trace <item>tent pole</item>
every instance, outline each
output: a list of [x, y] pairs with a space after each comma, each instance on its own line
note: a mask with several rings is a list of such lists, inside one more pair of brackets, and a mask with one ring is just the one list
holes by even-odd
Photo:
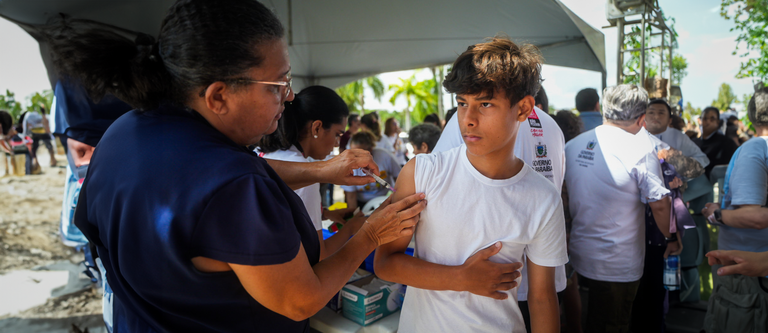
[[[667, 95], [670, 96], [671, 92], [671, 88], [673, 76], [673, 68], [672, 64], [673, 58], [673, 48], [672, 37], [673, 39], [672, 31], [670, 30], [669, 61], [668, 60], [669, 66], [669, 84], [667, 85], [668, 93]], [[678, 85], [682, 84], [678, 81]]]
[[644, 88], [645, 84], [645, 66], [646, 54], [645, 50], [646, 46], [646, 30], [645, 32], [646, 20], [645, 14], [643, 12], [641, 22], [641, 51], [640, 57], [641, 55], [640, 64], [640, 81], [639, 86]]
[[293, 1], [289, 0], [287, 2], [287, 15], [288, 25], [287, 23], [288, 30], [287, 32], [288, 46], [292, 46], [293, 45], [292, 24], [292, 2]]
[[605, 89], [607, 86], [607, 71], [605, 70], [603, 70], [601, 74], [602, 78], [602, 90], [606, 90]]
[[663, 79], [664, 65], [663, 67], [664, 57], [665, 38], [664, 30], [662, 30], [661, 39], [661, 46], [659, 50], [660, 52], [659, 57], [660, 55], [660, 60], [658, 77]]
[[617, 78], [616, 85], [623, 83], [623, 70], [624, 38], [624, 19], [622, 18], [617, 19], [618, 37], [618, 41], [617, 64]]

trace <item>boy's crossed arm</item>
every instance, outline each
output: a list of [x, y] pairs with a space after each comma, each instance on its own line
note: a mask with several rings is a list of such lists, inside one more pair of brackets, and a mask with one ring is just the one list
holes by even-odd
[[[498, 242], [494, 245], [480, 251], [470, 257], [461, 266], [452, 266], [437, 264], [404, 254], [412, 237], [408, 236], [399, 239], [378, 248], [375, 255], [374, 265], [376, 273], [382, 279], [423, 289], [438, 290], [466, 291], [479, 295], [502, 300], [508, 297], [507, 293], [499, 292], [512, 289], [517, 286], [516, 279], [521, 276], [520, 269], [523, 263], [500, 264], [487, 260], [500, 251], [502, 244]], [[396, 202], [415, 192], [414, 172], [415, 166], [415, 159], [411, 159], [403, 168], [396, 182], [396, 191], [393, 195], [392, 202]]]

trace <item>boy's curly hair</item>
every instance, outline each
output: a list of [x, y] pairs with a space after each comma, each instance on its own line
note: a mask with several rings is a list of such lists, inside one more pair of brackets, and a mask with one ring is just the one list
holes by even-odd
[[482, 43], [472, 45], [456, 59], [451, 70], [442, 84], [448, 92], [463, 95], [475, 95], [480, 94], [493, 98], [494, 91], [497, 89], [504, 92], [512, 106], [526, 96], [536, 96], [541, 86], [541, 79], [540, 75], [543, 58], [536, 46], [529, 44], [516, 44], [505, 36], [496, 36]]

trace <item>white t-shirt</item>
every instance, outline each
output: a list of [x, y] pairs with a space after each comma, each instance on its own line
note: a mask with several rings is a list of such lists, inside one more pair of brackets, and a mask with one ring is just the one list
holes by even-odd
[[[525, 255], [538, 265], [553, 267], [562, 265], [568, 261], [565, 238], [565, 227], [561, 200], [556, 187], [526, 164], [516, 176], [506, 179], [496, 180], [485, 177], [472, 166], [467, 157], [466, 145], [445, 152], [416, 155], [414, 179], [416, 192], [424, 192], [429, 203], [423, 211], [415, 233], [415, 256], [430, 262], [445, 265], [462, 265], [471, 255], [499, 241], [503, 244], [500, 252], [489, 259], [494, 262], [503, 263], [522, 262]], [[398, 332], [525, 332], [524, 322], [517, 302], [517, 288], [507, 291], [510, 297], [503, 301], [464, 292], [427, 290], [409, 287], [405, 297]]]
[[707, 166], [710, 162], [708, 158], [694, 142], [686, 135], [680, 131], [674, 128], [668, 127], [665, 131], [659, 134], [653, 135], [673, 148], [680, 151], [684, 156], [692, 158], [700, 163], [703, 168]]
[[[315, 183], [293, 191], [302, 199], [302, 200], [316, 230], [322, 230], [322, 206], [320, 190], [320, 185]], [[263, 158], [277, 160], [293, 162], [309, 162], [295, 146], [291, 146], [290, 150], [280, 150], [270, 153], [260, 154]]]
[[[374, 161], [380, 169], [380, 177], [391, 185], [395, 186], [395, 178], [399, 176], [401, 168], [400, 164], [396, 161], [395, 157], [389, 152], [379, 148], [374, 148], [371, 153]], [[341, 188], [346, 192], [357, 192], [357, 200], [365, 202], [377, 197], [386, 195], [389, 190], [378, 183], [374, 182], [369, 184], [352, 186], [342, 185]], [[365, 176], [359, 169], [354, 171], [353, 176]]]
[[[538, 108], [534, 108], [527, 121], [520, 124], [514, 150], [516, 156], [524, 161], [540, 174], [552, 182], [560, 193], [562, 189], [565, 171], [564, 137], [559, 127], [552, 117]], [[432, 153], [446, 151], [464, 144], [458, 122], [458, 117], [453, 116], [447, 123]], [[556, 268], [555, 273], [556, 289], [559, 293], [567, 287], [567, 281], [564, 266]], [[521, 271], [523, 278], [518, 291], [518, 300], [527, 301], [527, 268], [523, 267]]]
[[36, 111], [32, 111], [27, 113], [23, 122], [23, 135], [31, 137], [34, 134], [45, 134], [44, 126], [43, 121], [41, 114]]
[[406, 163], [405, 154], [407, 150], [404, 144], [400, 145], [399, 149], [396, 149], [395, 144], [399, 139], [398, 134], [391, 135], [393, 136], [382, 135], [381, 140], [377, 143], [376, 147], [385, 150], [389, 152], [395, 156], [396, 160], [401, 166]]
[[645, 246], [645, 203], [659, 200], [670, 193], [664, 186], [660, 164], [655, 152], [656, 144], [647, 131], [641, 131], [636, 135], [614, 126], [602, 125], [583, 133], [567, 143], [565, 149], [567, 165], [566, 179], [573, 222], [570, 238], [571, 263], [578, 273], [590, 279], [612, 282], [633, 282], [642, 278]]

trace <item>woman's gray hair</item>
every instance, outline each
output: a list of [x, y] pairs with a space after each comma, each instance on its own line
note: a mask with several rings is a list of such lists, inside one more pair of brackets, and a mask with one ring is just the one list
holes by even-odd
[[649, 101], [648, 94], [645, 89], [635, 85], [626, 84], [606, 88], [603, 93], [603, 98], [602, 111], [605, 118], [609, 120], [616, 120], [620, 121], [637, 119], [645, 113], [647, 109]]

